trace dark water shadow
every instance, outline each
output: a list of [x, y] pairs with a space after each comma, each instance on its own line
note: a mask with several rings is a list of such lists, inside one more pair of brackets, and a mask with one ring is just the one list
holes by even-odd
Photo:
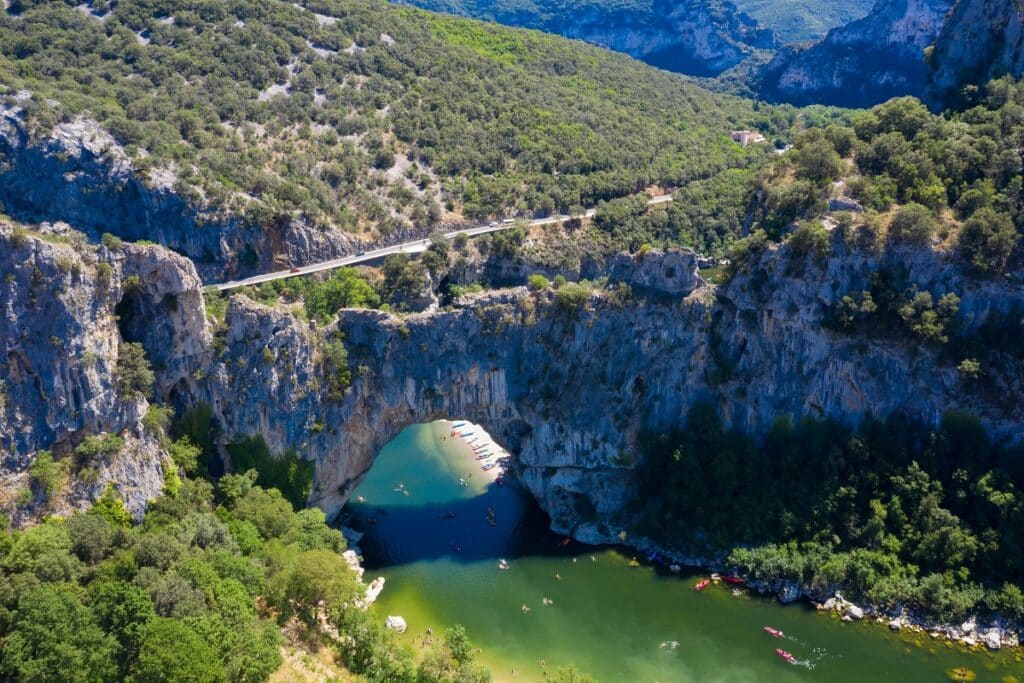
[[[378, 569], [443, 558], [468, 563], [505, 558], [509, 560], [526, 556], [566, 556], [581, 552], [582, 545], [573, 542], [563, 546], [564, 537], [550, 531], [550, 519], [520, 486], [510, 482], [503, 486], [491, 484], [485, 492], [473, 498], [419, 505], [379, 505], [350, 501], [343, 510], [344, 524], [365, 534], [360, 543], [367, 569]], [[489, 510], [493, 511], [493, 526], [489, 521]]]

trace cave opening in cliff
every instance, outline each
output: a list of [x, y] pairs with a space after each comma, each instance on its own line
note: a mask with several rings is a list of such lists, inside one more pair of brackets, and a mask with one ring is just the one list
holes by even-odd
[[508, 470], [512, 457], [480, 426], [464, 420], [443, 420], [408, 426], [382, 449], [368, 472], [350, 496], [339, 520], [371, 568], [381, 568], [440, 560], [462, 564], [486, 560], [510, 559], [523, 553], [556, 548], [560, 539], [549, 531], [550, 520]]
[[127, 342], [143, 342], [145, 335], [145, 328], [148, 322], [141, 294], [137, 287], [127, 287], [122, 298], [115, 307], [115, 313], [119, 330], [123, 340]]
[[176, 295], [168, 294], [158, 301], [154, 302], [148, 297], [140, 284], [129, 277], [126, 281], [123, 295], [114, 310], [120, 335], [125, 342], [142, 344], [150, 361], [162, 355], [159, 351], [166, 348], [173, 340], [173, 326], [168, 322], [178, 308]]

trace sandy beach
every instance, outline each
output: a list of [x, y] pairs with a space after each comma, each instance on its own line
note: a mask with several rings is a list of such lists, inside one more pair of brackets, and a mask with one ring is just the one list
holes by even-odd
[[[481, 426], [471, 422], [462, 420], [441, 420], [443, 434], [446, 438], [471, 465], [472, 479], [478, 481], [493, 482], [504, 474], [506, 460], [510, 454], [495, 441]], [[485, 466], [491, 467], [484, 471]]]

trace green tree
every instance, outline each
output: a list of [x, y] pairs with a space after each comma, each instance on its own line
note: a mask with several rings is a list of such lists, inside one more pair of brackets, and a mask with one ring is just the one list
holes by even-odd
[[986, 207], [980, 209], [966, 221], [960, 234], [958, 245], [960, 257], [973, 269], [982, 274], [997, 273], [1002, 271], [1019, 238], [1010, 215]]
[[797, 176], [819, 184], [827, 182], [837, 177], [840, 171], [840, 158], [833, 145], [822, 133], [818, 128], [811, 133], [805, 134], [804, 138], [798, 141], [793, 156]]
[[324, 360], [326, 365], [325, 374], [327, 381], [327, 397], [332, 401], [341, 401], [352, 381], [352, 373], [348, 361], [348, 354], [341, 332], [336, 332], [323, 343], [322, 350]]
[[128, 528], [132, 525], [133, 519], [124, 502], [113, 483], [109, 483], [101, 496], [93, 504], [89, 510], [89, 514], [99, 515], [105, 518], [116, 527]]
[[69, 536], [72, 542], [72, 550], [78, 558], [87, 564], [92, 565], [106, 557], [113, 549], [115, 538], [114, 528], [105, 517], [98, 515], [92, 515], [79, 513], [72, 516], [66, 522]]
[[186, 474], [190, 476], [197, 475], [199, 468], [199, 459], [202, 453], [201, 448], [193, 443], [186, 434], [168, 445], [168, 452], [176, 466]]
[[115, 656], [118, 644], [98, 626], [91, 611], [81, 604], [71, 588], [58, 585], [40, 585], [20, 594], [11, 628], [4, 640], [0, 661], [7, 675], [26, 682], [71, 681], [89, 682], [115, 679], [117, 675]]
[[119, 580], [97, 581], [89, 586], [89, 598], [88, 603], [100, 627], [117, 640], [120, 646], [119, 658], [120, 670], [123, 676], [131, 669], [138, 655], [147, 624], [156, 616], [152, 602], [146, 592], [136, 585]]
[[129, 677], [133, 683], [219, 683], [227, 680], [220, 658], [210, 644], [195, 631], [179, 620], [157, 617], [150, 620], [143, 629], [138, 657]]
[[380, 297], [370, 284], [353, 268], [341, 268], [332, 272], [330, 276], [321, 282], [311, 278], [300, 288], [305, 309], [310, 318], [325, 323], [344, 308], [377, 308], [380, 304]]
[[24, 530], [16, 534], [12, 546], [3, 562], [4, 568], [11, 573], [30, 573], [41, 581], [56, 583], [75, 580], [81, 575], [83, 568], [81, 563], [72, 552], [72, 546], [67, 527], [64, 523], [54, 520]]
[[586, 307], [591, 295], [591, 288], [582, 283], [567, 283], [556, 290], [555, 297], [555, 303], [558, 309], [567, 314], [572, 315], [576, 315]]
[[37, 484], [46, 496], [50, 498], [57, 494], [65, 484], [69, 471], [69, 462], [65, 460], [55, 460], [51, 452], [47, 450], [37, 451], [34, 459], [29, 467], [29, 473], [33, 482]]
[[130, 398], [137, 397], [144, 397], [150, 394], [155, 378], [145, 354], [145, 350], [141, 344], [136, 342], [127, 342], [120, 345], [117, 367], [115, 373], [118, 391], [122, 396]]
[[282, 597], [278, 605], [283, 609], [295, 609], [309, 623], [315, 623], [314, 610], [321, 606], [332, 619], [338, 620], [344, 608], [362, 595], [364, 591], [344, 559], [335, 552], [323, 550], [309, 550], [297, 554], [290, 568], [277, 579], [279, 585], [278, 594]]
[[540, 274], [531, 274], [528, 278], [528, 288], [532, 291], [537, 292], [546, 290], [550, 285], [549, 280], [544, 276]]
[[926, 207], [916, 203], [911, 203], [900, 208], [895, 215], [889, 228], [889, 240], [896, 244], [923, 245], [927, 244], [936, 231], [938, 223], [934, 213]]

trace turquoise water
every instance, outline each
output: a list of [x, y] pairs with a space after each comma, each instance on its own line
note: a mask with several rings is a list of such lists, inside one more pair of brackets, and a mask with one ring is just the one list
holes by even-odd
[[[547, 519], [526, 494], [513, 485], [497, 486], [480, 472], [478, 465], [448, 434], [442, 423], [409, 427], [384, 450], [356, 494], [366, 502], [349, 504], [350, 524], [367, 534], [361, 543], [369, 577], [384, 575], [387, 586], [374, 609], [381, 616], [402, 615], [410, 626], [403, 639], [414, 644], [429, 627], [437, 631], [456, 623], [463, 623], [497, 681], [541, 681], [545, 671], [572, 664], [603, 682], [648, 681], [689, 683], [835, 681], [944, 681], [949, 668], [966, 665], [977, 673], [977, 681], [1000, 683], [1009, 675], [1024, 681], [1024, 664], [1019, 653], [971, 651], [920, 635], [891, 632], [875, 623], [845, 623], [802, 606], [780, 606], [775, 602], [713, 586], [699, 593], [691, 589], [698, 576], [676, 575], [648, 566], [630, 566], [630, 557], [617, 549], [568, 544], [547, 530]], [[780, 646], [798, 658], [799, 665], [787, 664], [774, 653]], [[761, 631], [768, 624], [788, 634], [778, 640]], [[500, 558], [508, 561], [508, 570], [498, 568]], [[488, 509], [493, 510], [494, 526], [488, 524]]]

